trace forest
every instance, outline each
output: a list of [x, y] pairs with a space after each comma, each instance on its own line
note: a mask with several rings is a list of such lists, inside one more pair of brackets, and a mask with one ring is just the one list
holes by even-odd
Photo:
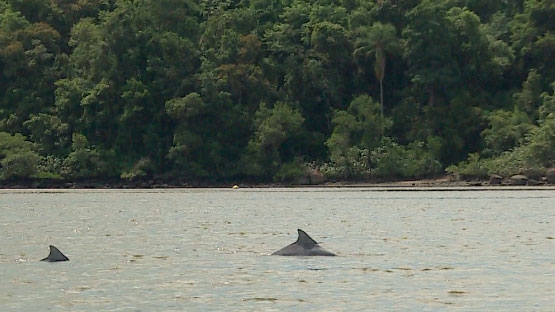
[[448, 173], [465, 178], [483, 178], [493, 174], [507, 176], [526, 170], [544, 170], [555, 167], [555, 1], [536, 0], [182, 0], [0, 0], [0, 184], [12, 181], [165, 181], [223, 183], [230, 181], [253, 181], [259, 183], [291, 183], [310, 170], [319, 170], [327, 180], [388, 180], [432, 177]]

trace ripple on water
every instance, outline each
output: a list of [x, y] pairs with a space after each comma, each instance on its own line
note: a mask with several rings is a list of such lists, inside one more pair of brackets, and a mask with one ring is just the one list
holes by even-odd
[[[3, 238], [0, 258], [2, 279], [9, 282], [0, 283], [0, 302], [10, 310], [44, 310], [45, 306], [66, 310], [95, 311], [123, 309], [153, 311], [225, 310], [232, 306], [238, 310], [297, 310], [420, 311], [453, 308], [468, 311], [487, 311], [552, 310], [555, 296], [555, 256], [552, 205], [555, 195], [552, 191], [489, 191], [379, 192], [368, 189], [242, 189], [234, 191], [208, 189], [196, 190], [170, 190], [144, 193], [140, 191], [70, 191], [51, 193], [3, 192], [0, 198], [0, 234]], [[274, 251], [289, 243], [299, 227], [309, 232], [320, 244], [339, 253], [340, 257], [293, 258], [268, 256]], [[38, 261], [49, 244], [62, 245], [72, 260], [62, 265], [49, 265]]]

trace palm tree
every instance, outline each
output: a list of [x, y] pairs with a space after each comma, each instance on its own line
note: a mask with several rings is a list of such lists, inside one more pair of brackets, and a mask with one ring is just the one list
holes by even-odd
[[[387, 54], [395, 54], [400, 50], [400, 46], [395, 27], [391, 24], [384, 24], [377, 22], [370, 26], [362, 26], [357, 31], [357, 37], [355, 41], [355, 47], [354, 54], [355, 60], [363, 60], [368, 58], [373, 54], [375, 57], [374, 73], [380, 84], [380, 106], [382, 118], [383, 118], [383, 109], [384, 105], [383, 92], [383, 80], [385, 76], [386, 60]], [[356, 62], [360, 64], [364, 64], [364, 62]]]

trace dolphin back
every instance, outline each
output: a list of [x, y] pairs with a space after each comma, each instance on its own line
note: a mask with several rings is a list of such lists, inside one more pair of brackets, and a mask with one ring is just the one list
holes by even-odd
[[297, 241], [271, 254], [273, 255], [286, 256], [337, 256], [333, 253], [328, 251], [323, 248], [303, 230], [298, 229], [298, 233], [299, 235]]

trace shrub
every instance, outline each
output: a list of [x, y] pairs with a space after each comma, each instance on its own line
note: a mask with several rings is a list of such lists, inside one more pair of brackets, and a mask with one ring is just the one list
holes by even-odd
[[247, 175], [262, 177], [274, 177], [283, 165], [283, 164], [293, 160], [293, 156], [297, 154], [293, 144], [287, 144], [302, 132], [304, 119], [301, 113], [290, 105], [283, 102], [276, 102], [272, 108], [269, 108], [263, 101], [256, 113], [255, 124], [255, 130], [252, 137], [249, 141], [246, 152], [241, 161], [241, 165], [244, 171]]
[[276, 173], [273, 178], [274, 181], [279, 182], [293, 182], [297, 180], [306, 174], [307, 169], [306, 165], [297, 160], [292, 162], [286, 163], [281, 166]]
[[120, 176], [122, 179], [126, 179], [131, 181], [136, 179], [145, 177], [151, 173], [152, 169], [152, 161], [148, 158], [142, 158], [136, 162], [132, 168], [128, 171], [124, 171]]
[[33, 143], [26, 141], [26, 137], [18, 133], [14, 134], [13, 136], [5, 132], [0, 132], [0, 176], [2, 179], [21, 178], [29, 178], [36, 174], [40, 157], [34, 150], [35, 146]]
[[45, 157], [41, 157], [40, 161], [39, 161], [37, 170], [36, 177], [40, 179], [58, 179], [56, 180], [62, 179], [61, 172], [62, 174], [62, 168], [63, 160], [52, 155], [49, 155]]
[[482, 131], [481, 135], [486, 146], [486, 148], [481, 154], [495, 156], [499, 155], [503, 152], [511, 149], [524, 141], [526, 135], [532, 131], [535, 127], [530, 119], [525, 112], [521, 111], [516, 106], [513, 112], [500, 110], [490, 113], [487, 118], [489, 122], [489, 127]]
[[327, 180], [336, 180], [354, 178], [366, 178], [370, 176], [369, 153], [368, 149], [360, 148], [355, 146], [346, 149], [341, 157], [335, 158], [335, 161], [323, 165], [319, 170], [323, 173]]
[[503, 175], [510, 175], [519, 173], [522, 169], [527, 168], [542, 169], [555, 166], [555, 116], [551, 115], [536, 129], [527, 136], [525, 144], [521, 145], [510, 151], [504, 153], [498, 157], [488, 161], [487, 167], [489, 168], [490, 173], [495, 173]]
[[34, 152], [30, 150], [26, 150], [21, 152], [13, 153], [9, 154], [1, 160], [1, 171], [3, 179], [20, 178], [28, 178], [33, 176], [37, 171], [37, 167], [39, 162], [40, 156]]
[[94, 177], [99, 174], [99, 169], [100, 159], [97, 151], [89, 146], [86, 138], [83, 134], [74, 133], [72, 137], [73, 139], [72, 149], [73, 151], [63, 160], [61, 172], [63, 176], [71, 178], [83, 178]]
[[546, 117], [539, 127], [530, 132], [525, 138], [522, 144], [509, 151], [504, 152], [497, 157], [481, 159], [478, 154], [470, 154], [468, 159], [454, 166], [451, 166], [445, 170], [452, 173], [458, 174], [462, 177], [468, 178], [473, 177], [482, 178], [486, 177], [490, 174], [498, 174], [504, 176], [508, 176], [519, 173], [524, 169], [533, 169], [542, 170], [546, 168], [555, 166], [555, 117], [553, 114]]
[[441, 171], [442, 167], [439, 161], [434, 157], [433, 152], [426, 148], [423, 142], [417, 141], [405, 146], [400, 145], [388, 138], [384, 140], [383, 145], [373, 150], [371, 154], [371, 160], [373, 164], [372, 176], [382, 178], [412, 178], [436, 175]]
[[474, 153], [469, 155], [468, 159], [461, 162], [456, 165], [452, 165], [446, 168], [446, 172], [457, 175], [464, 179], [475, 178], [485, 178], [489, 175], [490, 171], [485, 164], [485, 161], [480, 159], [480, 154]]

